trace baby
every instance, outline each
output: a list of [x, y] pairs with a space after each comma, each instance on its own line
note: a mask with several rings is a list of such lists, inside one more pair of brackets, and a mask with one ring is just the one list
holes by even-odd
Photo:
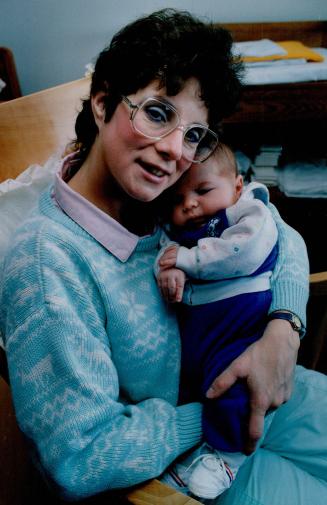
[[267, 188], [261, 184], [251, 183], [245, 188], [232, 151], [225, 145], [220, 145], [214, 154], [202, 164], [193, 164], [174, 189], [168, 236], [164, 232], [161, 241], [162, 248], [157, 258], [155, 269], [159, 287], [164, 298], [170, 302], [184, 302], [178, 306], [178, 313], [182, 345], [182, 361], [180, 395], [180, 403], [197, 400], [204, 403], [203, 416], [203, 427], [205, 442], [195, 454], [171, 468], [167, 476], [186, 485], [194, 495], [204, 498], [215, 498], [230, 486], [246, 456], [243, 452], [247, 435], [247, 425], [249, 413], [249, 396], [246, 384], [239, 381], [217, 400], [207, 399], [206, 393], [215, 378], [250, 345], [261, 337], [267, 324], [267, 316], [271, 302], [270, 277], [277, 258], [277, 228], [268, 207], [269, 196]]

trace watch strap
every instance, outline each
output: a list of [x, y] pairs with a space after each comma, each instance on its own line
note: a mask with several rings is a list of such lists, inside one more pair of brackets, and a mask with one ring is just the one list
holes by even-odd
[[279, 319], [288, 321], [291, 325], [294, 331], [301, 333], [302, 329], [302, 324], [300, 319], [297, 315], [290, 311], [284, 310], [278, 310], [269, 314], [268, 318], [268, 322], [274, 319]]

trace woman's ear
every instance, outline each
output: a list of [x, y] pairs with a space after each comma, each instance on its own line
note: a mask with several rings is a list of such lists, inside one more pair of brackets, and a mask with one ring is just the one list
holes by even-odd
[[99, 129], [100, 126], [104, 121], [106, 114], [105, 105], [104, 100], [107, 95], [108, 94], [102, 91], [100, 91], [91, 97], [91, 105], [94, 118], [96, 124]]

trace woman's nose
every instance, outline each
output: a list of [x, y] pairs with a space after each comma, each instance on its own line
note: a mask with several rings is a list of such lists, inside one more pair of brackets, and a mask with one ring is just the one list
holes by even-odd
[[156, 149], [166, 158], [177, 161], [181, 159], [183, 155], [183, 142], [184, 132], [179, 129], [175, 129], [169, 134], [156, 142]]

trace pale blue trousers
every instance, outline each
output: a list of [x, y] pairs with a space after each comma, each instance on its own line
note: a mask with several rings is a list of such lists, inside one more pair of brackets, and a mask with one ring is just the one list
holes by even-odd
[[229, 490], [224, 493], [214, 502], [218, 505], [327, 505], [327, 376], [297, 366], [296, 371], [294, 389], [291, 399], [279, 408], [271, 417], [271, 423], [268, 415], [264, 434], [257, 450], [242, 466], [238, 473], [235, 481]]

